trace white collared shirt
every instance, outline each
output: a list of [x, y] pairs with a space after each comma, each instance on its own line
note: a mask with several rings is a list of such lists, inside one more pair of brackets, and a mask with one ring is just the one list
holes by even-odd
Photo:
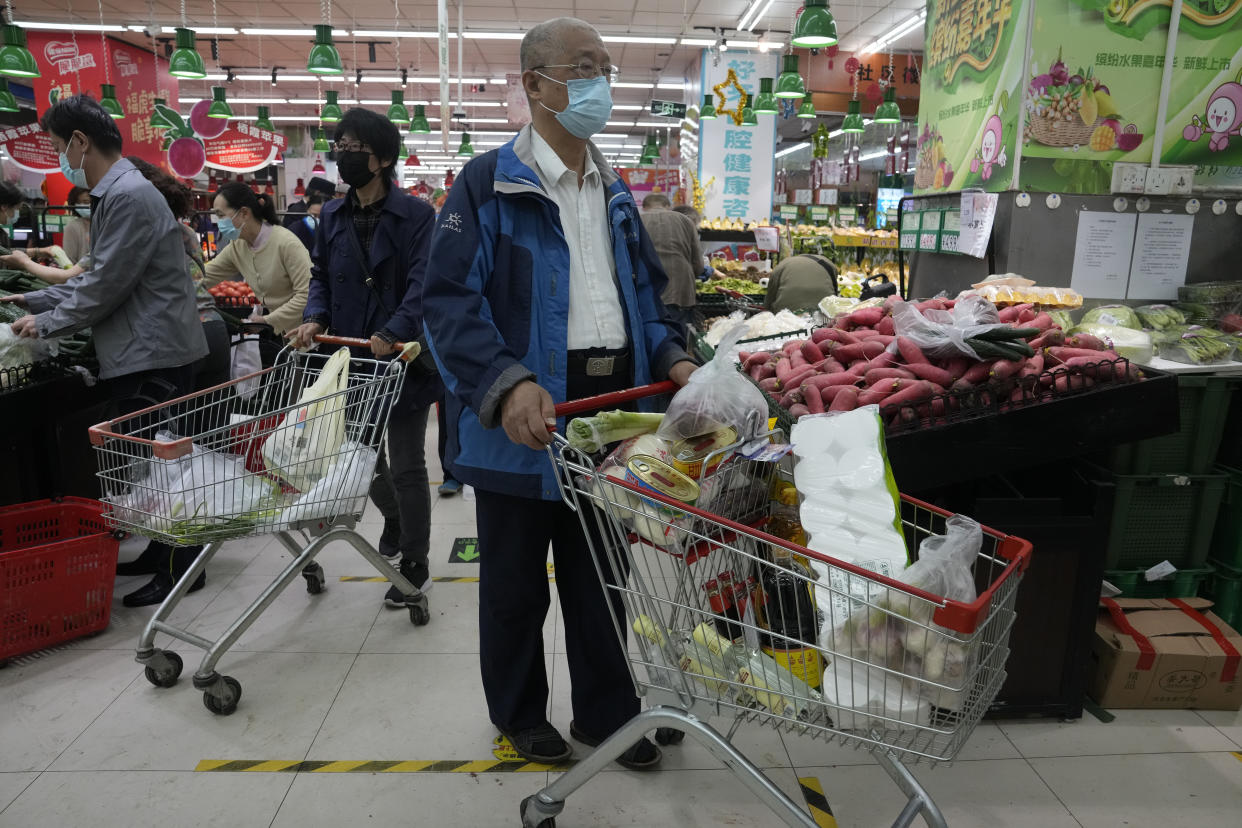
[[621, 302], [616, 282], [616, 267], [601, 175], [588, 152], [582, 186], [578, 186], [578, 174], [566, 166], [539, 133], [531, 127], [532, 147], [538, 174], [549, 196], [558, 207], [562, 229], [568, 244], [570, 257], [568, 330], [567, 348], [573, 350], [601, 347], [615, 349], [624, 348], [628, 341]]

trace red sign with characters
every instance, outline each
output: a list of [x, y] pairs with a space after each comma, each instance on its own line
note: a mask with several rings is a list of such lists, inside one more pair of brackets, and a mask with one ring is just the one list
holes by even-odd
[[0, 132], [0, 146], [4, 147], [16, 165], [25, 169], [40, 173], [60, 172], [58, 154], [55, 150], [50, 139], [37, 123], [10, 127]]
[[282, 133], [260, 129], [252, 123], [244, 121], [230, 121], [227, 129], [218, 136], [204, 140], [207, 166], [234, 172], [249, 172], [264, 168], [274, 161], [278, 153], [287, 149], [287, 140]]

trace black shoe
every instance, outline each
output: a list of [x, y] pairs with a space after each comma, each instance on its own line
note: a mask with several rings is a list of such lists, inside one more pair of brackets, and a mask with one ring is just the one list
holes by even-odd
[[[644, 736], [616, 759], [617, 763], [629, 769], [637, 771], [645, 771], [654, 769], [659, 765], [662, 759], [662, 754], [658, 747]], [[576, 727], [575, 723], [571, 721], [570, 728], [570, 734], [576, 740], [592, 747], [596, 747], [605, 740], [586, 735]]]
[[131, 561], [117, 563], [116, 572], [117, 576], [129, 576], [154, 574], [159, 570], [158, 559], [162, 554], [166, 554], [166, 547], [163, 552], [152, 549], [152, 545], [148, 545], [138, 557]]
[[378, 550], [380, 554], [387, 558], [395, 558], [399, 553], [399, 545], [400, 531], [399, 524], [395, 521], [385, 520], [385, 524], [378, 545]]
[[572, 757], [572, 749], [557, 730], [546, 721], [537, 726], [515, 731], [498, 730], [508, 739], [519, 756], [529, 761], [544, 764], [557, 764]]
[[[399, 572], [421, 592], [425, 593], [429, 591], [431, 584], [428, 565], [421, 563], [412, 565], [403, 561], [400, 565]], [[384, 598], [385, 606], [394, 609], [401, 609], [406, 607], [405, 596], [397, 586], [393, 585], [387, 591]]]
[[[141, 588], [123, 597], [122, 602], [125, 607], [139, 607], [153, 605], [162, 603], [171, 592], [175, 584], [172, 576], [166, 573], [157, 573], [153, 579]], [[203, 588], [205, 584], [205, 572], [202, 572], [189, 589], [190, 594]]]

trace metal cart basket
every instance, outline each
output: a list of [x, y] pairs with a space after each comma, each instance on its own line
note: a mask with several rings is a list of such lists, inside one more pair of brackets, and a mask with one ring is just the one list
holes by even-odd
[[[908, 826], [920, 813], [933, 828], [946, 825], [942, 813], [905, 765], [954, 760], [1003, 684], [1017, 589], [1032, 552], [1029, 542], [984, 527], [982, 548], [972, 567], [979, 598], [969, 603], [946, 599], [776, 537], [782, 517], [772, 505], [774, 493], [787, 486], [790, 458], [770, 460], [786, 437], [778, 430], [757, 443], [733, 445], [704, 460], [697, 506], [631, 482], [613, 470], [597, 470], [590, 459], [557, 434], [549, 448], [565, 502], [586, 521], [588, 510], [597, 511], [604, 548], [591, 550], [600, 579], [625, 616], [612, 615], [616, 632], [627, 651], [636, 692], [647, 699], [646, 709], [563, 775], [521, 805], [526, 828], [552, 828], [566, 798], [653, 728], [661, 744], [677, 743], [686, 732], [705, 746], [788, 825], [813, 827], [816, 823], [730, 743], [735, 730], [748, 721], [807, 738], [835, 739], [870, 750], [907, 798], [895, 825]], [[907, 547], [915, 555], [923, 538], [944, 532], [947, 512], [903, 496], [900, 515]], [[615, 405], [617, 398], [599, 397], [558, 407], [558, 415]], [[707, 723], [714, 715], [732, 719], [726, 736]], [[664, 384], [621, 393], [631, 399], [640, 392], [669, 390]]]
[[[111, 525], [172, 546], [206, 545], [140, 634], [136, 655], [151, 683], [162, 688], [175, 684], [184, 664], [176, 652], [154, 647], [156, 633], [164, 633], [206, 651], [192, 684], [204, 693], [204, 705], [215, 714], [234, 713], [242, 691], [239, 681], [216, 672], [217, 661], [300, 573], [311, 595], [322, 592], [327, 582], [322, 568], [313, 560], [320, 550], [337, 539], [348, 543], [403, 592], [412, 623], [423, 626], [430, 618], [426, 597], [353, 529], [363, 512], [391, 406], [403, 387], [403, 361], [388, 361], [286, 349], [269, 369], [94, 426], [89, 431]], [[294, 558], [267, 588], [214, 642], [169, 623], [167, 619], [225, 541], [272, 534]], [[319, 336], [319, 344], [364, 347], [368, 340]], [[317, 383], [321, 391], [302, 399], [305, 392]]]

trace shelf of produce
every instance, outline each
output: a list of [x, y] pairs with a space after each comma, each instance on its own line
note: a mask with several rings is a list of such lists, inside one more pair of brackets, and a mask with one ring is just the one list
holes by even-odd
[[1154, 356], [1147, 364], [1148, 366], [1167, 373], [1180, 374], [1204, 374], [1242, 378], [1242, 362], [1236, 361], [1207, 365], [1196, 365], [1178, 362]]
[[1081, 457], [1114, 445], [1173, 432], [1178, 421], [1178, 394], [1176, 377], [1150, 369], [1140, 381], [1104, 385], [1076, 395], [967, 420], [889, 435], [886, 448], [898, 485], [905, 491], [916, 491], [992, 475], [999, 470], [1010, 472], [1059, 460]]

